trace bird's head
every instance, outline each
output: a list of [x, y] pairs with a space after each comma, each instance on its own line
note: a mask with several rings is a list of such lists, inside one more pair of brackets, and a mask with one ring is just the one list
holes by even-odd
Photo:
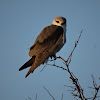
[[61, 26], [62, 27], [66, 27], [66, 19], [63, 17], [58, 17], [54, 18], [54, 19], [52, 23], [54, 25]]

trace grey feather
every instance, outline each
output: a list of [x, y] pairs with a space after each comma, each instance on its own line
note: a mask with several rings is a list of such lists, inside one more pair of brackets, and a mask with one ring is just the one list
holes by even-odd
[[52, 47], [57, 41], [61, 34], [63, 34], [63, 28], [59, 26], [54, 25], [50, 25], [52, 26], [49, 26], [43, 29], [37, 38], [35, 42], [31, 48], [30, 49], [29, 53], [30, 57], [35, 56], [45, 51], [46, 51]]

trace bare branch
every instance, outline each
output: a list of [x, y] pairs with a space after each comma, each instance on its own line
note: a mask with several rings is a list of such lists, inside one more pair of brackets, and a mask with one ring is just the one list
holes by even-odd
[[60, 66], [53, 64], [46, 64], [52, 66], [57, 66], [55, 67], [60, 68], [66, 71], [68, 70]]
[[43, 69], [39, 72], [42, 72], [43, 71], [47, 64], [42, 68]]
[[55, 100], [55, 99], [47, 89], [43, 86], [44, 88], [52, 98], [54, 100]]
[[[93, 100], [94, 97], [91, 97], [89, 98], [86, 99], [92, 99]], [[100, 96], [98, 96], [95, 98], [100, 98]], [[94, 100], [95, 100], [95, 99], [94, 98]]]
[[63, 100], [63, 92], [62, 95], [61, 100]]
[[95, 90], [95, 94], [94, 95], [93, 100], [95, 100], [95, 99], [97, 96], [98, 92], [100, 88], [100, 84], [98, 87], [95, 81], [95, 77], [94, 79], [93, 75], [90, 76], [92, 76], [93, 84]]
[[[56, 58], [62, 59], [61, 60], [65, 62], [63, 63], [65, 63], [67, 68], [67, 72], [70, 74], [70, 78], [75, 86], [75, 88], [71, 87], [74, 89], [71, 91], [74, 91], [72, 92], [73, 96], [80, 98], [82, 100], [86, 100], [86, 99], [83, 93], [83, 90], [80, 85], [77, 78], [75, 76], [70, 70], [69, 67], [69, 63], [70, 65], [72, 55], [78, 43], [81, 36], [83, 29], [80, 33], [80, 34], [77, 41], [76, 41], [75, 45], [68, 58], [66, 59], [68, 60], [65, 60], [61, 57], [60, 56]], [[74, 93], [76, 91], [78, 92], [76, 94]], [[57, 67], [59, 66], [54, 65]], [[61, 66], [60, 68], [62, 68]]]
[[29, 96], [28, 99], [32, 100]]
[[79, 41], [83, 31], [83, 29], [82, 29], [79, 36], [77, 42], [76, 40], [75, 45], [69, 56], [66, 61], [69, 66], [70, 61], [71, 63], [71, 58], [74, 51]]
[[36, 96], [35, 100], [37, 100], [37, 93]]

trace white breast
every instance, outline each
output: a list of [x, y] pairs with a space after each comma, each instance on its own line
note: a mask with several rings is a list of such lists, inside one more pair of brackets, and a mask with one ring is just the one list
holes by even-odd
[[65, 25], [63, 26], [62, 27], [64, 31], [63, 38], [63, 42], [65, 45], [66, 41], [66, 25]]

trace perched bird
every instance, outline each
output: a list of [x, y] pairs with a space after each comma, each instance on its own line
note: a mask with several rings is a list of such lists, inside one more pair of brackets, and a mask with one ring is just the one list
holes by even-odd
[[50, 57], [56, 57], [56, 53], [61, 49], [66, 42], [66, 19], [63, 17], [58, 17], [54, 18], [54, 19], [51, 25], [44, 28], [37, 37], [34, 43], [30, 48], [29, 52], [29, 56], [32, 58], [24, 64], [19, 70], [20, 71], [28, 67], [30, 67], [29, 71], [28, 72], [25, 77], [25, 78], [31, 73], [39, 66], [41, 65], [39, 64], [44, 64], [48, 59]]

